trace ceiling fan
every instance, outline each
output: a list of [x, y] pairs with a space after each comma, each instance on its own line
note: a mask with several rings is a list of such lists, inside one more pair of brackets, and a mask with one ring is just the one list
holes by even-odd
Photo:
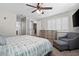
[[27, 4], [25, 5], [35, 8], [37, 8], [31, 12], [33, 13], [37, 11], [42, 13], [43, 14], [44, 14], [43, 10], [51, 10], [53, 8], [51, 7], [42, 7], [42, 3], [37, 3], [37, 6], [29, 5], [31, 4]]

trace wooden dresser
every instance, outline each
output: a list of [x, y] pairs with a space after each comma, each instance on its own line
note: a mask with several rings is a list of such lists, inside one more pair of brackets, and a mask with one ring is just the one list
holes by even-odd
[[53, 40], [56, 40], [57, 38], [57, 31], [53, 30], [40, 30], [40, 36], [39, 34], [40, 37], [48, 39], [53, 45]]

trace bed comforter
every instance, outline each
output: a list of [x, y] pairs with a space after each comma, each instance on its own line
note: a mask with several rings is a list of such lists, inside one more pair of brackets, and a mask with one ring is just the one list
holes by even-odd
[[7, 44], [3, 46], [0, 46], [0, 55], [5, 56], [43, 56], [47, 54], [48, 52], [52, 51], [52, 46], [50, 42], [46, 39], [32, 36], [25, 35], [23, 36], [10, 37], [6, 38], [7, 42]]

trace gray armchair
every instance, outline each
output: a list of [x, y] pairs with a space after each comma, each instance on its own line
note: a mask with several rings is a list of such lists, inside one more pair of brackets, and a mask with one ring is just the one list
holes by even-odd
[[[79, 48], [79, 33], [68, 33], [67, 35], [63, 37], [59, 37], [59, 39], [54, 41], [55, 45], [54, 43], [54, 46], [61, 50], [70, 49], [70, 50], [73, 49]], [[59, 44], [59, 42], [60, 42], [60, 43]], [[63, 44], [62, 45], [62, 43], [63, 43]], [[64, 43], [65, 43], [65, 44], [64, 45]], [[58, 45], [58, 46], [57, 47], [57, 45]]]

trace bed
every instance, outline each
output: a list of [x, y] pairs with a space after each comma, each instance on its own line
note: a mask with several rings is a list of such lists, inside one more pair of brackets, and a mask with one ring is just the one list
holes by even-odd
[[2, 45], [0, 45], [0, 55], [3, 56], [43, 56], [52, 51], [53, 49], [52, 45], [51, 44], [48, 40], [43, 38], [37, 37], [26, 35], [22, 36], [18, 36], [10, 37], [5, 38], [6, 40], [6, 44]]

